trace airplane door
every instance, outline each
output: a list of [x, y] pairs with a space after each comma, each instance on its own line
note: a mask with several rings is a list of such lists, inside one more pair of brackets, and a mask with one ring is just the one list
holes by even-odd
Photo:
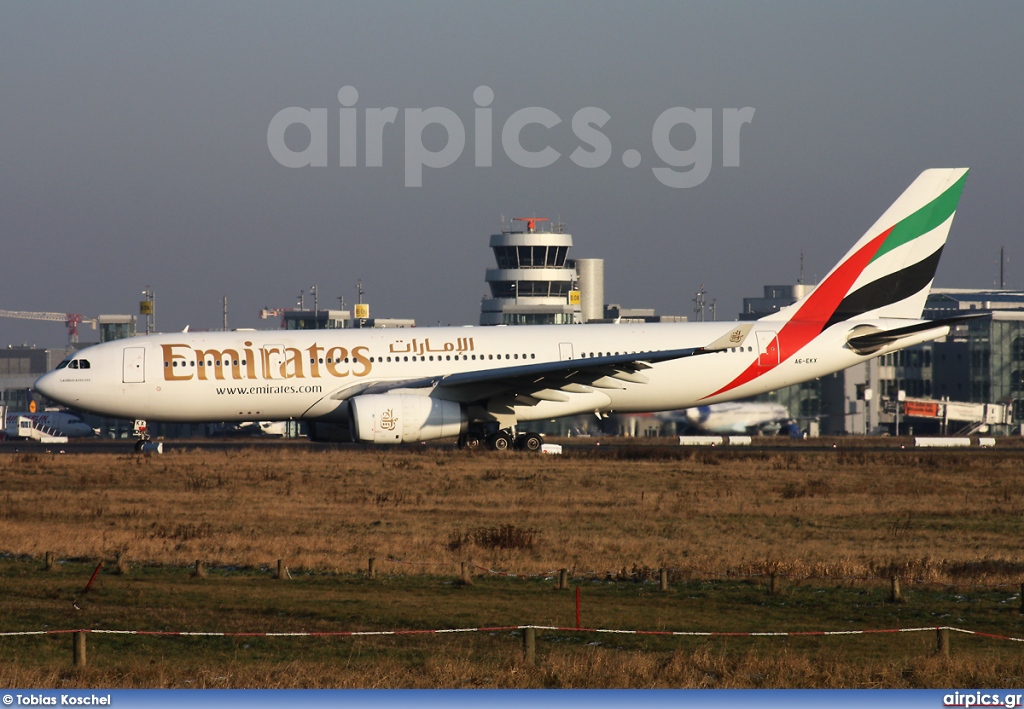
[[145, 347], [125, 347], [123, 355], [123, 383], [145, 383]]
[[560, 359], [562, 361], [573, 360], [573, 345], [570, 343], [559, 343]]
[[759, 366], [766, 367], [772, 367], [778, 365], [780, 360], [779, 346], [777, 333], [758, 331], [756, 334], [759, 352]]

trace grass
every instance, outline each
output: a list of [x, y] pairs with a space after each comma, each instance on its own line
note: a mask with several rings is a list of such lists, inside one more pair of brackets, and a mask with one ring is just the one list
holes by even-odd
[[[8, 686], [274, 686], [512, 687], [749, 686], [937, 686], [961, 684], [966, 672], [988, 687], [1016, 686], [1024, 679], [1024, 662], [1015, 644], [953, 635], [953, 660], [934, 656], [935, 633], [846, 637], [720, 638], [602, 635], [570, 631], [538, 633], [538, 666], [524, 664], [519, 633], [496, 631], [453, 636], [430, 635], [374, 638], [200, 638], [90, 635], [87, 668], [74, 671], [70, 665], [71, 637], [64, 635], [0, 640], [0, 682]], [[1, 564], [8, 629], [78, 628], [252, 632], [318, 632], [524, 625], [575, 625], [573, 593], [555, 590], [551, 580], [478, 577], [472, 586], [458, 585], [452, 578], [424, 575], [386, 577], [373, 580], [351, 575], [307, 574], [283, 581], [260, 569], [213, 569], [206, 579], [192, 578], [186, 568], [140, 565], [124, 576], [105, 570], [87, 595], [80, 592], [93, 570], [90, 563], [69, 561], [46, 573], [35, 560], [7, 559]], [[864, 629], [966, 624], [985, 633], [1022, 632], [1018, 600], [1008, 591], [916, 587], [901, 605], [889, 603], [884, 585], [790, 584], [774, 597], [753, 581], [691, 581], [674, 585], [664, 594], [653, 583], [596, 581], [581, 582], [583, 627], [702, 631]], [[586, 673], [590, 664], [604, 669]]]
[[[260, 632], [417, 629], [523, 625], [575, 625], [572, 593], [554, 591], [550, 573], [565, 567], [582, 591], [583, 626], [649, 630], [762, 631], [857, 629], [951, 625], [1001, 635], [1024, 636], [1019, 594], [1024, 558], [1018, 553], [1024, 488], [1017, 452], [823, 450], [693, 451], [648, 446], [573, 450], [561, 457], [459, 453], [438, 448], [320, 450], [287, 446], [258, 446], [250, 449], [170, 452], [162, 456], [17, 454], [0, 456], [0, 593], [4, 631], [83, 628]], [[378, 638], [187, 638], [89, 636], [89, 667], [71, 669], [69, 636], [0, 638], [0, 683], [6, 686], [529, 687], [1015, 686], [1024, 681], [1024, 663], [1016, 644], [954, 634], [952, 660], [934, 656], [935, 633], [831, 638], [673, 638], [540, 632], [536, 667], [524, 664], [519, 636], [506, 632]], [[905, 604], [886, 603], [892, 573], [901, 575]], [[472, 561], [477, 573], [471, 586], [456, 580], [461, 562]], [[272, 579], [277, 558], [286, 560], [294, 580]], [[81, 593], [100, 557], [106, 565], [89, 594]], [[671, 590], [657, 591], [657, 568], [670, 568]], [[767, 573], [777, 573], [783, 589], [777, 597], [766, 593]], [[188, 568], [198, 558], [209, 566], [207, 579], [192, 578]], [[41, 570], [46, 550], [62, 559], [54, 571]], [[364, 578], [369, 557], [376, 558], [377, 579]], [[517, 578], [481, 573], [481, 567], [530, 577]], [[116, 553], [127, 561], [128, 574], [116, 574]]]

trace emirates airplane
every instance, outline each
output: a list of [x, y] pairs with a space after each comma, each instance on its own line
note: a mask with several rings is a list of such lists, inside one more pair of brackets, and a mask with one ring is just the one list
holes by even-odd
[[423, 328], [414, 330], [254, 331], [158, 334], [104, 343], [75, 352], [35, 383], [38, 393], [70, 407], [106, 416], [172, 422], [303, 420], [316, 439], [345, 429], [353, 441], [393, 445], [455, 436], [464, 447], [540, 449], [541, 436], [521, 429], [522, 423], [584, 413], [665, 411], [740, 399], [826, 375], [866, 360], [946, 335], [964, 317], [922, 321], [921, 314], [967, 176], [967, 168], [927, 170], [920, 175], [812, 291], [791, 306], [753, 322], [720, 322]]

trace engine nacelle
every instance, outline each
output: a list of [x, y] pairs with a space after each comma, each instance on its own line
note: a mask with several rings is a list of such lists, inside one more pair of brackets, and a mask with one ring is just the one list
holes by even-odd
[[459, 435], [465, 431], [468, 421], [465, 413], [459, 403], [425, 396], [393, 394], [359, 395], [350, 400], [351, 429], [354, 439], [361, 442], [383, 444], [393, 444], [422, 441]]

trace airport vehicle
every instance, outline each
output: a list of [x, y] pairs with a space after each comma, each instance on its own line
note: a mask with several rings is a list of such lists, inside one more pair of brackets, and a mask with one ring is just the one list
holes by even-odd
[[25, 432], [27, 420], [27, 427], [30, 431], [46, 437], [63, 437], [67, 438], [93, 436], [97, 433], [78, 416], [68, 412], [58, 411], [44, 411], [42, 412], [8, 412], [4, 419], [5, 426], [2, 432], [6, 438], [33, 437]]
[[36, 382], [35, 389], [50, 399], [78, 409], [114, 417], [196, 422], [302, 419], [308, 422], [314, 439], [335, 427], [360, 442], [394, 444], [457, 436], [461, 446], [538, 450], [541, 436], [521, 429], [521, 423], [583, 413], [666, 411], [745, 398], [838, 371], [865, 360], [944, 335], [965, 316], [933, 321], [919, 319], [967, 174], [967, 168], [925, 170], [810, 293], [792, 305], [757, 321], [563, 326], [462, 327], [379, 330], [256, 331], [160, 334], [104, 343], [78, 351]]

